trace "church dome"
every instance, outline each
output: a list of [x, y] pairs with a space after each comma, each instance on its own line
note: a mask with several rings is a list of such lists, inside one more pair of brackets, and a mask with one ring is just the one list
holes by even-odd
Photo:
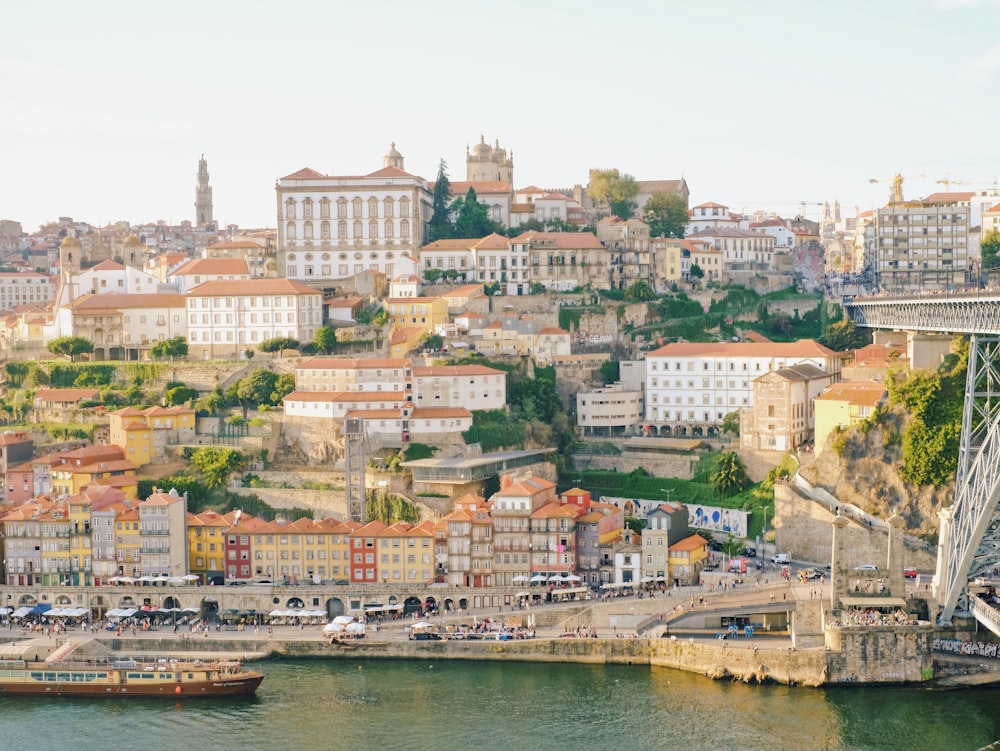
[[60, 244], [61, 247], [80, 247], [80, 242], [76, 237], [72, 236], [68, 236], [64, 238]]
[[386, 156], [388, 158], [401, 158], [402, 156], [397, 150], [393, 141], [390, 145], [390, 149]]
[[124, 242], [124, 246], [128, 247], [133, 246], [141, 246], [142, 244], [141, 240], [133, 234], [128, 236]]
[[475, 157], [481, 158], [485, 158], [489, 157], [491, 153], [491, 149], [485, 142], [484, 136], [481, 135], [480, 143], [473, 147], [472, 152]]

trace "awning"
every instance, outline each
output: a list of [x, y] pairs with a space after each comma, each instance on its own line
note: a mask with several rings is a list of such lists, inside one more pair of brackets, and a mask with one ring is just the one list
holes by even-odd
[[841, 604], [846, 607], [853, 607], [866, 608], [870, 607], [879, 608], [885, 608], [892, 607], [905, 608], [906, 602], [903, 598], [893, 597], [884, 597], [874, 596], [872, 597], [841, 597]]

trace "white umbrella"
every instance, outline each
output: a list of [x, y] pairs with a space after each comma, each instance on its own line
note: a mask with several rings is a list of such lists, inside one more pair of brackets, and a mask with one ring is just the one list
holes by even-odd
[[533, 583], [540, 583], [546, 581], [546, 577], [542, 574], [536, 574], [529, 580]]
[[182, 581], [192, 582], [201, 580], [199, 576], [194, 574], [189, 574], [181, 577]]
[[518, 583], [523, 582], [528, 580], [528, 577], [527, 577], [523, 575], [517, 575], [513, 577], [512, 578], [512, 582], [516, 582]]
[[573, 574], [566, 576], [566, 581], [580, 581], [581, 577], [577, 575]]

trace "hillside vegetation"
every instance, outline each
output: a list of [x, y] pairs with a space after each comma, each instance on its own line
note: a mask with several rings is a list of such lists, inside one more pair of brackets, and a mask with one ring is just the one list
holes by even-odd
[[874, 515], [886, 517], [894, 511], [904, 518], [909, 529], [929, 540], [936, 539], [938, 528], [937, 512], [954, 502], [954, 485], [958, 457], [969, 343], [956, 339], [953, 350], [936, 371], [891, 372], [888, 381], [888, 404], [859, 425], [833, 434], [822, 454], [810, 464], [804, 464], [800, 471], [812, 484], [822, 487], [844, 502], [853, 504]]

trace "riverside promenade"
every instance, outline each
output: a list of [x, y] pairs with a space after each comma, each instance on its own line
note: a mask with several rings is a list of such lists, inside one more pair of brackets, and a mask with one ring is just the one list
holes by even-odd
[[[221, 657], [251, 660], [284, 659], [332, 659], [356, 661], [375, 659], [571, 662], [670, 667], [719, 679], [811, 686], [839, 684], [934, 682], [943, 685], [973, 685], [1000, 681], [1000, 672], [974, 658], [934, 659], [930, 644], [938, 634], [929, 624], [899, 628], [825, 627], [822, 605], [829, 595], [829, 585], [774, 582], [764, 586], [753, 584], [721, 592], [693, 586], [650, 595], [535, 605], [529, 608], [491, 608], [424, 617], [442, 633], [489, 623], [491, 628], [516, 627], [533, 638], [499, 640], [494, 629], [475, 639], [410, 640], [408, 629], [415, 619], [405, 618], [369, 624], [364, 639], [332, 641], [322, 633], [322, 625], [245, 625], [241, 628], [212, 626], [192, 632], [189, 626], [165, 624], [154, 629], [111, 631], [78, 627], [53, 636], [23, 634], [19, 628], [0, 629], [4, 657], [42, 658], [67, 643], [77, 643], [71, 659], [99, 661], [114, 657], [213, 659]], [[765, 622], [750, 635], [724, 631], [718, 623], [748, 618]]]

